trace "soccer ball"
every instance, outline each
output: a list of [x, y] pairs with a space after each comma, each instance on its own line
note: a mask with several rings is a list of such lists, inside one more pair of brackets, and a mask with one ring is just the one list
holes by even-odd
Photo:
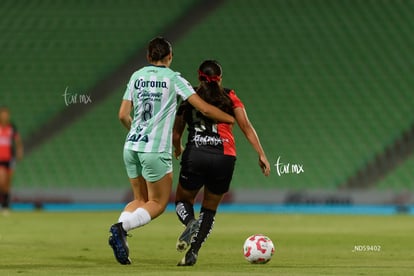
[[264, 264], [269, 262], [274, 253], [275, 249], [273, 242], [266, 236], [261, 234], [257, 234], [251, 236], [246, 239], [243, 248], [244, 252], [244, 256], [247, 261], [253, 264]]

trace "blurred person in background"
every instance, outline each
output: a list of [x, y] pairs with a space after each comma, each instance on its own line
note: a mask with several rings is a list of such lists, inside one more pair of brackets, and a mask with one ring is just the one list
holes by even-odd
[[127, 173], [133, 190], [134, 200], [127, 204], [116, 223], [110, 227], [109, 243], [113, 250], [116, 260], [121, 264], [131, 264], [126, 236], [129, 231], [145, 225], [163, 213], [170, 197], [172, 185], [172, 133], [178, 98], [186, 100], [204, 115], [220, 122], [234, 123], [234, 117], [207, 103], [200, 98], [189, 83], [176, 72], [169, 68], [173, 58], [171, 43], [160, 36], [150, 41], [147, 52], [148, 65], [135, 72], [131, 77], [124, 95], [119, 112], [119, 118], [121, 122], [129, 131], [126, 138], [123, 155]]
[[0, 199], [2, 211], [5, 216], [9, 214], [11, 195], [10, 197], [11, 189], [11, 184], [13, 172], [14, 167], [16, 159], [20, 161], [23, 157], [23, 144], [21, 140], [20, 136], [14, 124], [10, 120], [10, 112], [9, 108], [5, 106], [1, 106], [0, 109]]
[[[228, 192], [233, 173], [236, 160], [236, 151], [234, 138], [231, 125], [218, 123], [207, 118], [184, 101], [177, 112], [173, 133], [173, 142], [176, 158], [181, 155], [182, 149], [181, 138], [186, 125], [188, 125], [188, 135], [186, 147], [183, 153], [175, 200], [177, 217], [187, 227], [178, 239], [176, 247], [178, 251], [183, 251], [191, 246], [182, 259], [177, 266], [191, 266], [195, 264], [198, 256], [198, 252], [212, 230], [217, 209], [224, 195]], [[221, 87], [222, 69], [220, 64], [213, 60], [206, 60], [199, 66], [198, 75], [200, 83], [195, 92], [207, 102], [234, 116], [240, 128], [258, 155], [258, 162], [263, 174], [267, 177], [270, 173], [270, 165], [254, 128], [250, 122], [243, 104], [233, 90]], [[195, 219], [193, 206], [196, 196], [203, 186], [204, 192], [199, 218]]]

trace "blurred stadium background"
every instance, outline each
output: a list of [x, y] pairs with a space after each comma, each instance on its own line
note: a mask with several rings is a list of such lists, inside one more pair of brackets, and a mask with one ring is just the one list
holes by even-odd
[[[122, 147], [126, 132], [117, 119], [119, 105], [131, 73], [145, 63], [145, 47], [151, 38], [161, 34], [172, 41], [174, 53], [173, 69], [180, 72], [193, 84], [197, 83], [196, 67], [205, 59], [217, 59], [224, 67], [224, 86], [233, 88], [246, 105], [247, 112], [259, 135], [273, 169], [271, 176], [266, 178], [261, 175], [254, 150], [236, 127], [238, 160], [228, 201], [238, 202], [344, 204], [412, 204], [414, 188], [414, 158], [413, 154], [414, 130], [414, 1], [366, 0], [335, 1], [327, 0], [229, 0], [225, 1], [165, 0], [88, 0], [52, 0], [19, 1], [5, 0], [0, 2], [0, 104], [11, 107], [13, 119], [25, 141], [26, 157], [17, 167], [13, 187], [14, 202], [122, 202], [129, 197], [129, 186], [122, 160]], [[302, 165], [305, 172], [278, 175], [275, 163], [279, 162]], [[179, 163], [174, 163], [177, 177]], [[91, 101], [80, 103], [82, 97]]]

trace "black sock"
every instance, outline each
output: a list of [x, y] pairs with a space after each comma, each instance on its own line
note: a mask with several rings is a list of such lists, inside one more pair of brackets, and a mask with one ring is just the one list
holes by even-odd
[[200, 213], [200, 227], [198, 232], [194, 240], [191, 245], [191, 249], [197, 254], [202, 245], [205, 241], [210, 233], [211, 233], [214, 223], [216, 211], [210, 210], [203, 207], [202, 206]]
[[184, 225], [188, 225], [189, 222], [195, 218], [194, 215], [194, 209], [192, 204], [188, 202], [178, 201], [175, 203], [176, 209], [176, 213], [179, 219]]
[[4, 193], [3, 195], [2, 208], [9, 208], [10, 202], [10, 200], [9, 193]]

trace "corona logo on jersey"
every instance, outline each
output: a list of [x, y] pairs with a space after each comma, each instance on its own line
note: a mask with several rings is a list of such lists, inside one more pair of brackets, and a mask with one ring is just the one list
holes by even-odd
[[134, 85], [135, 89], [146, 88], [146, 87], [157, 88], [167, 88], [167, 82], [165, 81], [152, 81], [148, 80], [144, 81], [143, 79], [139, 79], [135, 81]]

